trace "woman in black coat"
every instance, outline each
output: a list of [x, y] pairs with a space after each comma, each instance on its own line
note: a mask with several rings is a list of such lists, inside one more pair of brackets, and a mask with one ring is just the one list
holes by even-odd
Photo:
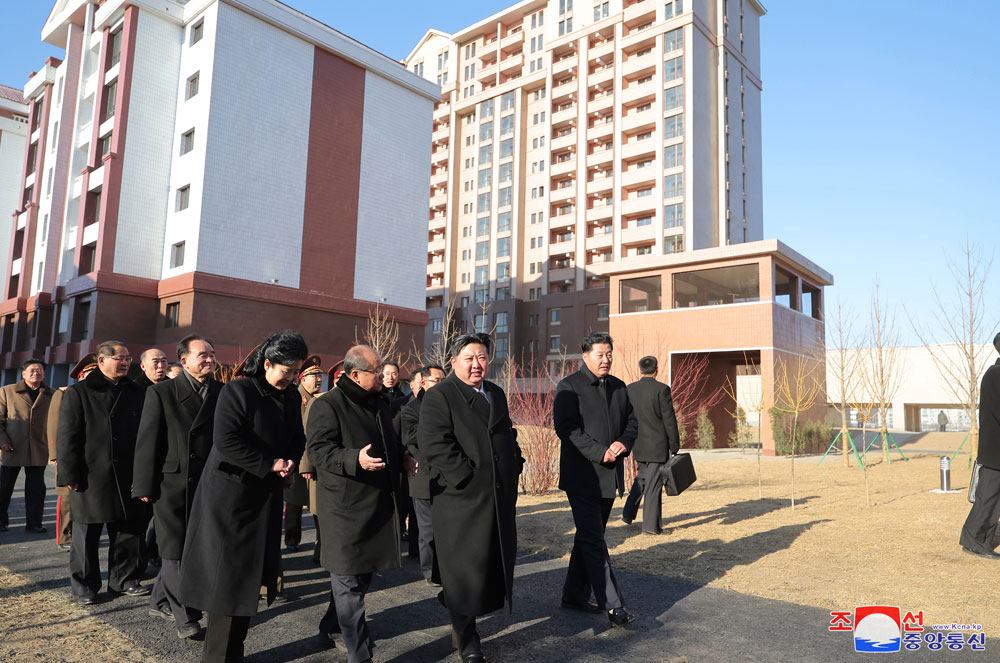
[[283, 486], [303, 452], [305, 441], [302, 425], [299, 394], [291, 387], [309, 350], [299, 333], [288, 330], [269, 336], [248, 359], [243, 372], [246, 377], [229, 382], [221, 392], [215, 412], [214, 441], [196, 493], [182, 556], [180, 598], [183, 604], [209, 613], [202, 662], [241, 660], [250, 618], [256, 614], [261, 585], [267, 586], [269, 605], [277, 592], [282, 522]]

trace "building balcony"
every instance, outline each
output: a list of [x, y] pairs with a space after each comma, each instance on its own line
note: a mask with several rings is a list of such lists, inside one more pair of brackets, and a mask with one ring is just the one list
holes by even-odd
[[576, 211], [561, 215], [555, 213], [551, 214], [549, 220], [549, 228], [552, 230], [557, 230], [563, 228], [575, 228], [577, 219], [576, 215]]
[[486, 64], [484, 63], [477, 73], [476, 80], [484, 84], [494, 84], [499, 70], [496, 61]]
[[577, 190], [575, 183], [573, 185], [563, 188], [557, 189], [553, 187], [550, 191], [549, 196], [550, 203], [555, 204], [563, 204], [567, 202], [575, 201]]
[[588, 58], [593, 59], [600, 58], [603, 60], [607, 61], [607, 58], [614, 58], [614, 41], [611, 40], [604, 43], [591, 47], [588, 51]]
[[614, 66], [607, 66], [596, 72], [589, 74], [587, 78], [587, 83], [588, 87], [592, 88], [595, 86], [605, 87], [609, 84], [613, 84], [615, 73]]
[[624, 90], [621, 95], [621, 103], [628, 105], [647, 100], [652, 101], [656, 94], [658, 87], [652, 80], [641, 84], [634, 83]]
[[432, 141], [441, 144], [446, 144], [450, 137], [450, 126], [445, 125], [440, 127], [432, 132]]
[[450, 150], [447, 144], [443, 146], [439, 147], [432, 152], [432, 164], [436, 165], [441, 164], [446, 164], [450, 156]]
[[657, 142], [652, 138], [648, 138], [643, 140], [634, 140], [622, 146], [621, 151], [621, 158], [625, 160], [630, 160], [641, 157], [647, 157], [655, 158], [655, 154], [657, 149]]
[[440, 232], [444, 232], [447, 225], [447, 217], [443, 214], [431, 216], [428, 225], [429, 231]]
[[655, 53], [655, 47], [651, 52], [641, 56], [633, 56], [624, 62], [622, 69], [622, 73], [624, 77], [640, 76], [641, 75], [654, 73], [657, 60]]
[[601, 149], [587, 155], [587, 160], [586, 162], [588, 169], [609, 165], [613, 162], [614, 154], [614, 148], [610, 149]]
[[576, 277], [576, 266], [557, 269], [550, 269], [548, 272], [548, 279], [550, 284], [559, 283], [570, 283], [574, 281]]
[[10, 272], [10, 276], [16, 276], [20, 274], [22, 269], [22, 258], [19, 257], [11, 261]]
[[434, 254], [443, 254], [445, 250], [446, 246], [446, 241], [443, 236], [439, 239], [435, 239], [428, 242], [428, 252]]
[[613, 217], [614, 205], [604, 205], [596, 206], [587, 210], [586, 213], [585, 218], [588, 223], [603, 220], [608, 220]]
[[620, 123], [621, 130], [626, 133], [631, 133], [636, 132], [641, 129], [654, 129], [657, 118], [652, 109], [639, 112], [632, 110], [627, 116], [623, 117]]
[[553, 86], [550, 97], [554, 106], [564, 101], [577, 92], [579, 80], [574, 77], [567, 82]]
[[612, 136], [614, 128], [614, 122], [602, 122], [602, 123], [587, 129], [587, 135], [586, 135], [588, 142], [598, 141], [603, 143], [608, 138]]
[[625, 8], [623, 14], [623, 22], [629, 24], [633, 23], [640, 24], [646, 22], [655, 20], [657, 4], [652, 0], [640, 0]]
[[89, 122], [79, 128], [77, 136], [76, 147], [81, 148], [88, 145], [92, 139], [93, 129], [92, 122]]
[[445, 288], [444, 287], [444, 282], [443, 278], [429, 278], [425, 294], [426, 298], [437, 297], [443, 297]]
[[610, 194], [614, 185], [614, 177], [600, 177], [586, 183], [586, 194], [589, 196], [605, 193]]
[[601, 250], [613, 247], [614, 234], [612, 233], [597, 232], [599, 233], [585, 239], [585, 250], [590, 251]]
[[562, 162], [552, 162], [549, 168], [550, 176], [555, 177], [576, 172], [577, 166], [577, 162], [575, 158], [570, 159]]
[[571, 131], [569, 134], [552, 138], [550, 143], [552, 151], [559, 151], [574, 146], [577, 141], [577, 135], [576, 131]]
[[427, 275], [431, 277], [440, 276], [442, 279], [445, 271], [445, 262], [442, 260], [433, 262], [427, 265]]
[[591, 116], [596, 115], [603, 115], [605, 112], [613, 107], [615, 95], [612, 93], [610, 94], [604, 94], [592, 100], [587, 102], [587, 114]]
[[522, 53], [518, 52], [517, 54], [507, 57], [500, 61], [499, 70], [502, 73], [509, 74], [517, 72], [519, 73], [524, 65], [524, 58]]
[[431, 174], [430, 179], [430, 185], [435, 188], [444, 185], [448, 184], [449, 173], [448, 169], [439, 169], [438, 171]]
[[575, 55], [555, 62], [551, 66], [552, 75], [555, 77], [575, 69], [578, 59]]
[[548, 252], [550, 256], [566, 256], [573, 255], [576, 249], [576, 238], [568, 240], [550, 243]]
[[503, 51], [508, 51], [517, 49], [524, 41], [524, 33], [521, 29], [511, 33], [500, 39], [500, 49]]
[[[621, 212], [622, 216], [639, 216], [644, 215], [655, 216], [656, 198], [652, 196], [636, 197], [634, 196], [621, 202]], [[649, 232], [653, 232], [651, 224]]]
[[621, 174], [621, 187], [628, 188], [636, 187], [641, 184], [647, 183], [652, 187], [657, 179], [655, 161], [654, 164], [643, 168], [637, 168], [633, 166]]
[[550, 117], [550, 122], [552, 126], [555, 126], [576, 119], [578, 112], [577, 106], [575, 103], [563, 110], [553, 111]]
[[84, 246], [88, 246], [97, 242], [99, 236], [100, 222], [95, 222], [85, 226], [83, 231], [82, 244]]
[[445, 209], [447, 202], [448, 196], [446, 191], [441, 191], [443, 192], [436, 193], [430, 197], [430, 207], [433, 209]]

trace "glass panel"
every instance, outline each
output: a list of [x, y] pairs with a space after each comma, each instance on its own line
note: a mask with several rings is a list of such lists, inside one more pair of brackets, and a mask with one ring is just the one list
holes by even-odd
[[620, 313], [633, 313], [661, 309], [661, 297], [662, 277], [660, 275], [621, 280], [620, 307]]
[[758, 264], [751, 264], [681, 273], [673, 276], [675, 308], [683, 308], [760, 301], [759, 273]]

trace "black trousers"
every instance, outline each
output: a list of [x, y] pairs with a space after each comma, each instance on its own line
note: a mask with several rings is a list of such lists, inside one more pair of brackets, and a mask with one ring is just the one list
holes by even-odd
[[460, 657], [466, 654], [476, 652], [481, 652], [480, 636], [476, 628], [476, 620], [474, 616], [468, 616], [457, 613], [449, 609], [449, 614], [452, 626], [452, 635], [453, 645], [458, 651]]
[[129, 586], [140, 584], [139, 557], [143, 534], [141, 529], [128, 521], [92, 524], [75, 521], [73, 525], [73, 535], [71, 544], [69, 565], [72, 594], [77, 597], [96, 594], [101, 588], [101, 574], [99, 562], [99, 545], [103, 528], [107, 528], [109, 542], [108, 555], [108, 591], [120, 592]]
[[286, 502], [284, 516], [284, 542], [286, 546], [297, 545], [301, 542], [301, 535], [302, 513], [305, 506], [293, 504]]
[[642, 531], [648, 533], [659, 533], [662, 528], [661, 514], [662, 510], [662, 494], [663, 481], [661, 473], [662, 463], [652, 463], [638, 462], [638, 471], [625, 503], [622, 518], [627, 522], [631, 522], [636, 518], [640, 503], [643, 502]]
[[431, 511], [431, 499], [413, 498], [413, 504], [417, 526], [417, 540], [419, 560], [422, 574], [425, 579], [440, 583], [440, 576], [436, 556]]
[[[44, 466], [25, 466], [25, 482], [24, 486], [25, 500], [26, 528], [36, 528], [42, 526], [42, 521], [46, 488], [44, 480]], [[17, 466], [0, 466], [0, 525], [9, 526], [8, 511], [17, 478], [22, 467]]]
[[320, 633], [341, 633], [348, 650], [348, 663], [359, 663], [372, 657], [374, 644], [369, 631], [365, 615], [365, 597], [374, 574], [370, 573], [354, 576], [342, 576], [331, 573], [331, 586], [332, 592], [330, 604], [319, 625]]
[[563, 598], [578, 602], [587, 602], [592, 594], [597, 604], [605, 610], [624, 607], [624, 601], [618, 588], [605, 539], [605, 530], [614, 499], [567, 493], [576, 529], [569, 567], [563, 589]]
[[176, 595], [176, 590], [180, 583], [180, 560], [162, 559], [162, 564], [157, 579], [150, 596], [150, 606], [162, 610], [169, 610], [173, 615], [178, 628], [191, 625], [199, 621], [202, 616], [202, 611], [186, 607], [179, 600]]
[[208, 613], [207, 618], [207, 626], [203, 648], [202, 663], [228, 663], [238, 661], [244, 654], [244, 642], [248, 632], [251, 618], [247, 616], [226, 616]]
[[1000, 471], [983, 466], [980, 468], [979, 481], [976, 491], [976, 499], [964, 524], [960, 537], [960, 544], [976, 552], [983, 553], [992, 552], [994, 548], [993, 541], [1000, 519]]

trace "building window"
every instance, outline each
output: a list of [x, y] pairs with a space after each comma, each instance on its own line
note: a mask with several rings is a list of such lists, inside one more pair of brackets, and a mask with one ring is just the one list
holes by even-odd
[[554, 309], [549, 309], [549, 321], [551, 325], [559, 325], [561, 322], [561, 309], [557, 308], [552, 308]]
[[664, 119], [664, 138], [667, 139], [682, 136], [683, 134], [683, 114], [679, 114]]
[[469, 297], [467, 296], [463, 296], [460, 300], [460, 308], [467, 308], [469, 305]]
[[654, 189], [650, 188], [641, 189], [636, 192], [636, 197], [638, 198], [651, 196]]
[[678, 85], [678, 86], [666, 89], [664, 93], [664, 105], [663, 107], [665, 111], [681, 107], [683, 104], [683, 85]]
[[636, 220], [636, 226], [639, 227], [651, 225], [652, 221], [652, 216], [644, 216], [646, 217], [641, 217]]
[[636, 256], [648, 255], [652, 253], [652, 246], [641, 246], [636, 248]]
[[187, 79], [186, 84], [185, 99], [190, 99], [198, 94], [199, 88], [200, 72], [197, 72]]
[[678, 57], [666, 61], [664, 64], [664, 81], [669, 82], [681, 78], [683, 74], [683, 57]]
[[684, 308], [760, 301], [759, 267], [756, 263], [731, 267], [718, 268], [681, 273], [673, 275], [673, 288], [676, 308]]
[[513, 138], [509, 138], [501, 141], [500, 146], [500, 157], [501, 159], [513, 156]]
[[684, 194], [683, 176], [682, 172], [677, 174], [669, 175], [664, 177], [664, 198], [668, 198], [680, 196]]
[[678, 203], [664, 206], [664, 228], [683, 227], [683, 203]]
[[180, 303], [178, 302], [166, 303], [165, 314], [165, 328], [175, 328], [180, 326]]
[[184, 264], [185, 250], [185, 241], [172, 244], [170, 258], [170, 268], [176, 268], [181, 266]]
[[488, 266], [480, 266], [476, 268], [476, 278], [475, 285], [480, 286], [485, 286], [488, 282]]
[[489, 260], [489, 250], [490, 244], [489, 240], [477, 242], [476, 249], [476, 261]]
[[114, 117], [116, 108], [117, 96], [117, 79], [105, 87], [105, 112], [103, 120], [106, 121]]
[[684, 158], [683, 143], [669, 146], [664, 149], [664, 168], [669, 168], [683, 166], [684, 164]]
[[477, 213], [489, 213], [491, 205], [491, 193], [488, 192], [478, 194], [477, 203]]
[[480, 170], [478, 176], [478, 188], [486, 188], [491, 186], [491, 182], [492, 170], [489, 168], [485, 168], [487, 169]]
[[496, 333], [508, 333], [508, 312], [499, 312], [495, 314], [495, 329]]
[[190, 200], [190, 185], [186, 185], [176, 190], [176, 211], [181, 211], [188, 208]]
[[497, 281], [501, 283], [508, 282], [511, 275], [510, 262], [502, 262], [497, 264]]
[[193, 25], [191, 29], [190, 44], [193, 45], [199, 42], [203, 38], [204, 34], [204, 19], [202, 19]]
[[664, 52], [667, 53], [683, 48], [683, 36], [682, 29], [676, 29], [664, 34]]
[[490, 140], [493, 136], [493, 125], [492, 120], [488, 122], [483, 122], [480, 126], [479, 137], [480, 141]]
[[122, 29], [120, 28], [110, 34], [111, 42], [110, 46], [111, 52], [109, 67], [113, 67], [120, 62], [120, 56], [122, 36]]
[[641, 312], [655, 310], [660, 310], [661, 286], [662, 278], [658, 276], [649, 276], [622, 280], [620, 287], [620, 313], [627, 313]]
[[499, 168], [498, 183], [505, 183], [511, 181], [512, 177], [512, 171], [513, 163], [511, 162], [500, 164]]
[[665, 2], [665, 8], [664, 19], [670, 19], [683, 13], [683, 0], [674, 0]]
[[477, 220], [477, 228], [476, 235], [477, 237], [488, 236], [490, 233], [490, 217], [483, 217], [478, 219]]
[[503, 232], [511, 230], [511, 213], [509, 212], [498, 213], [498, 232]]
[[499, 238], [497, 241], [497, 257], [509, 257], [511, 250], [511, 238], [506, 237], [504, 238]]
[[501, 136], [512, 134], [514, 130], [514, 123], [515, 115], [508, 115], [501, 118]]
[[594, 22], [598, 21], [609, 16], [609, 2], [604, 2], [594, 6]]
[[182, 134], [180, 155], [186, 154], [192, 150], [194, 146], [194, 137], [195, 131], [193, 128], [183, 134]]
[[492, 117], [494, 112], [494, 99], [489, 99], [480, 103], [480, 117], [483, 118]]
[[488, 289], [483, 288], [481, 289], [477, 289], [474, 294], [474, 302], [478, 304], [484, 304], [488, 302], [489, 298]]
[[437, 333], [441, 332], [442, 328], [442, 320], [439, 318], [431, 320], [431, 328], [432, 332]]
[[597, 304], [597, 320], [607, 320], [609, 317], [609, 304]]
[[561, 348], [560, 336], [556, 335], [554, 336], [550, 336], [549, 341], [549, 352], [559, 352]]
[[668, 236], [664, 238], [664, 254], [669, 254], [683, 252], [684, 248], [684, 240], [683, 235], [674, 235], [672, 236]]
[[480, 165], [484, 165], [492, 162], [493, 149], [492, 145], [487, 145], [485, 146], [481, 146], [479, 150], [479, 161]]
[[511, 91], [502, 95], [501, 100], [501, 113], [514, 108], [515, 102], [515, 92]]
[[499, 190], [498, 201], [498, 207], [504, 207], [512, 205], [512, 187], [506, 187]]
[[482, 333], [486, 332], [486, 314], [476, 314], [474, 317], [474, 322], [475, 332]]

